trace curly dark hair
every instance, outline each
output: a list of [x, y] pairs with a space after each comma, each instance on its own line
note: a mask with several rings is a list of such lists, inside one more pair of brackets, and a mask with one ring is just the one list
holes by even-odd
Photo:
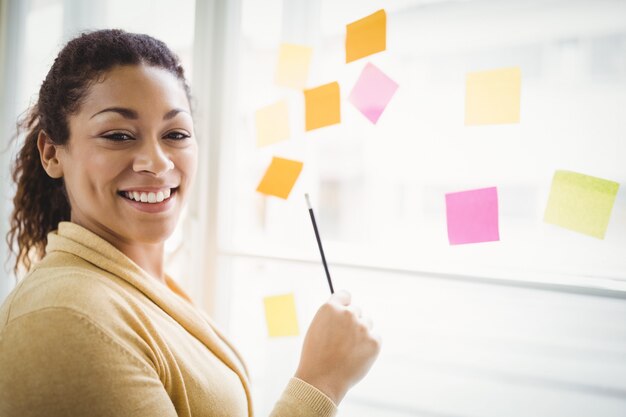
[[59, 53], [40, 88], [38, 100], [18, 122], [17, 138], [25, 131], [25, 140], [12, 166], [12, 177], [17, 189], [13, 201], [14, 207], [10, 220], [10, 228], [6, 238], [10, 249], [16, 257], [14, 269], [16, 273], [22, 265], [28, 271], [34, 262], [44, 256], [48, 233], [57, 229], [59, 221], [70, 220], [70, 206], [62, 178], [56, 179], [50, 177], [43, 168], [37, 146], [38, 134], [43, 130], [56, 145], [65, 145], [70, 137], [68, 116], [78, 111], [91, 86], [95, 83], [109, 70], [116, 66], [144, 64], [165, 69], [177, 77], [184, 88], [191, 105], [191, 95], [180, 60], [163, 42], [144, 34], [131, 33], [116, 29], [108, 29], [83, 33], [67, 43]]

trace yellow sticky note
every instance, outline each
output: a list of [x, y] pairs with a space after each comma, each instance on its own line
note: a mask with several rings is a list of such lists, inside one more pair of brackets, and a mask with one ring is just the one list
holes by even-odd
[[346, 27], [346, 40], [345, 44], [346, 50], [346, 63], [348, 63], [375, 53], [386, 50], [386, 13], [383, 8], [373, 14], [349, 24]]
[[509, 124], [514, 123], [519, 123], [520, 115], [521, 72], [519, 67], [467, 73], [466, 78], [465, 117], [465, 125]]
[[291, 44], [281, 44], [279, 52], [279, 57], [275, 79], [275, 84], [299, 90], [304, 89], [308, 76], [312, 52], [312, 48], [307, 46]]
[[269, 337], [298, 336], [299, 332], [294, 295], [291, 293], [289, 294], [265, 297], [264, 300], [265, 313]]
[[299, 176], [303, 166], [302, 162], [277, 157], [273, 157], [272, 161], [260, 183], [257, 188], [257, 191], [265, 194], [287, 199], [295, 183]]
[[257, 110], [255, 116], [255, 120], [257, 136], [257, 146], [263, 146], [275, 143], [289, 138], [290, 134], [287, 102], [283, 100]]
[[312, 89], [304, 90], [305, 102], [305, 130], [308, 131], [330, 125], [339, 123], [341, 119], [340, 112], [340, 92], [338, 82], [333, 82]]
[[607, 228], [614, 203], [619, 187], [619, 183], [611, 181], [574, 172], [558, 170], [554, 175], [548, 202], [544, 217], [545, 222], [553, 224], [598, 238], [603, 239]]

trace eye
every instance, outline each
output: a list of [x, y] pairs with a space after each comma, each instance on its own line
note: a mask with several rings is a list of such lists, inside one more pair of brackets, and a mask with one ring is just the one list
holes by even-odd
[[131, 140], [133, 139], [133, 137], [125, 133], [121, 132], [115, 132], [105, 135], [102, 136], [102, 137], [110, 140], [119, 142]]
[[177, 140], [182, 140], [186, 139], [190, 137], [191, 136], [187, 134], [182, 132], [176, 131], [171, 132], [167, 133], [165, 137], [168, 139]]

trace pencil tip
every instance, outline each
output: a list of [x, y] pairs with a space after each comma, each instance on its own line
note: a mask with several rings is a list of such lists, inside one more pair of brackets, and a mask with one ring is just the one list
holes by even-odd
[[308, 193], [305, 193], [305, 197], [307, 205], [309, 209], [313, 209], [312, 208], [309, 197]]

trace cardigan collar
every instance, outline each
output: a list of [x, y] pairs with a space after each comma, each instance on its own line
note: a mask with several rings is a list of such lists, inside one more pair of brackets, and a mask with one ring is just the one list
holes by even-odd
[[190, 300], [182, 290], [170, 277], [166, 276], [167, 286], [151, 276], [132, 260], [107, 241], [89, 230], [77, 224], [70, 222], [60, 222], [57, 230], [49, 233], [46, 253], [58, 251], [72, 254], [79, 257], [101, 269], [120, 278], [136, 288], [186, 329], [190, 333], [200, 341], [226, 364], [232, 370], [238, 375], [244, 387], [247, 397], [249, 414], [252, 415], [252, 405], [247, 370], [241, 358], [237, 352], [206, 314], [194, 307]]

